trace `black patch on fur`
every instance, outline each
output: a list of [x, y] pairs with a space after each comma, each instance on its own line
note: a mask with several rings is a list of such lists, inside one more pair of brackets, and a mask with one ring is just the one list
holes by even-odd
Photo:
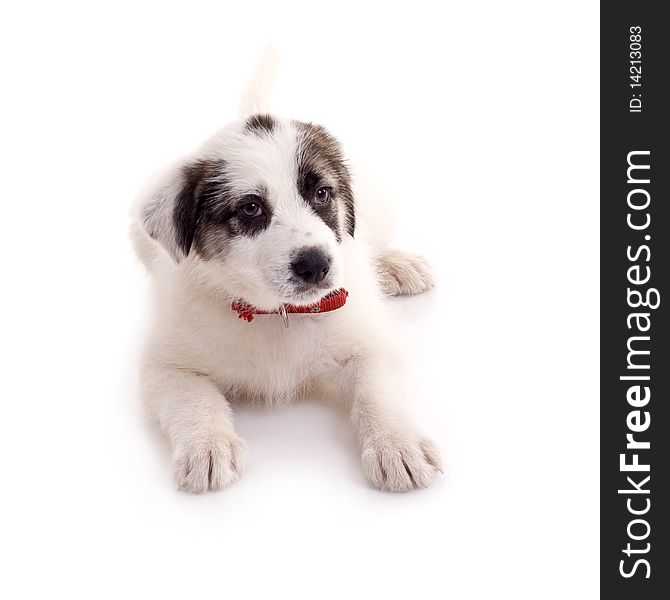
[[246, 121], [245, 127], [248, 132], [257, 134], [258, 135], [270, 135], [273, 133], [276, 123], [273, 117], [267, 114], [256, 114], [249, 117]]
[[[206, 259], [224, 251], [227, 242], [236, 235], [255, 235], [268, 226], [272, 216], [271, 208], [264, 199], [264, 190], [259, 190], [257, 194], [238, 197], [231, 191], [224, 160], [200, 160], [182, 167], [184, 184], [176, 200], [173, 213], [173, 222], [179, 247], [186, 256], [193, 249]], [[255, 202], [261, 205], [263, 209], [263, 215], [251, 219], [240, 213], [239, 208], [249, 202]]]
[[197, 223], [203, 197], [198, 193], [202, 182], [207, 178], [209, 172], [214, 171], [217, 165], [210, 161], [199, 161], [182, 167], [182, 175], [184, 179], [183, 185], [176, 199], [173, 212], [173, 223], [175, 231], [177, 245], [185, 255], [189, 254], [195, 235]]
[[[338, 141], [321, 126], [308, 123], [296, 122], [298, 137], [297, 162], [298, 166], [297, 185], [301, 195], [308, 204], [334, 232], [338, 241], [341, 241], [338, 213], [341, 206], [345, 212], [345, 232], [353, 237], [355, 228], [355, 208], [350, 175]], [[330, 201], [324, 205], [319, 205], [312, 202], [319, 187], [327, 187], [330, 191]]]
[[[339, 215], [338, 204], [332, 191], [330, 200], [325, 204], [318, 204], [313, 202], [318, 190], [326, 184], [326, 182], [323, 177], [307, 167], [305, 167], [304, 175], [299, 175], [298, 188], [300, 193], [303, 198], [323, 221], [331, 228], [335, 234], [337, 241], [341, 242], [341, 233], [339, 225]], [[329, 190], [331, 186], [327, 186]]]

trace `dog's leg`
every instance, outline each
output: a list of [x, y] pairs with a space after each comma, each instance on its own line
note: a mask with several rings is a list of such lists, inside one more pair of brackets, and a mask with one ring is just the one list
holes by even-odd
[[370, 483], [379, 489], [390, 491], [406, 491], [427, 486], [435, 470], [442, 472], [439, 453], [433, 443], [419, 434], [398, 405], [398, 388], [394, 384], [396, 380], [390, 369], [371, 369], [371, 364], [358, 368], [350, 415], [361, 445], [363, 470]]
[[209, 378], [191, 371], [155, 363], [146, 366], [143, 375], [143, 386], [144, 398], [149, 414], [168, 435], [173, 451], [176, 480], [179, 489], [195, 493], [205, 493], [208, 489], [219, 490], [240, 478], [246, 459], [246, 445], [234, 432], [231, 408], [219, 390]]
[[394, 296], [401, 295], [413, 295], [421, 293], [433, 287], [434, 283], [432, 271], [429, 264], [423, 257], [412, 255], [396, 249], [384, 248], [376, 257], [376, 266], [382, 290], [386, 294]]

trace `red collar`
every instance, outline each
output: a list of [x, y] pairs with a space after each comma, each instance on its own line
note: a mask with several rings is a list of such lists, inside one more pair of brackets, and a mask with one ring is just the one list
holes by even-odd
[[287, 304], [282, 305], [278, 310], [270, 311], [260, 310], [245, 302], [240, 300], [231, 303], [231, 309], [239, 313], [239, 317], [250, 323], [256, 315], [281, 314], [284, 320], [284, 324], [288, 327], [288, 313], [315, 314], [329, 312], [341, 308], [346, 302], [348, 293], [343, 287], [332, 292], [317, 302], [313, 304], [305, 306], [298, 306]]

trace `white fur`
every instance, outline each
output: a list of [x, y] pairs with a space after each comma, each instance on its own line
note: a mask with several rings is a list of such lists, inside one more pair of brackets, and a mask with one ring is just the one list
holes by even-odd
[[[355, 239], [346, 234], [338, 244], [334, 234], [296, 195], [295, 178], [296, 131], [291, 122], [281, 120], [271, 139], [247, 134], [239, 121], [221, 130], [189, 159], [225, 157], [236, 191], [243, 195], [259, 185], [259, 176], [273, 199], [274, 216], [270, 227], [257, 236], [236, 238], [219, 259], [204, 261], [193, 251], [185, 257], [174, 242], [172, 226], [168, 217], [180, 177], [178, 164], [167, 169], [143, 193], [132, 227], [132, 238], [139, 257], [151, 272], [154, 285], [154, 318], [142, 365], [142, 393], [149, 416], [165, 431], [172, 445], [178, 488], [194, 492], [221, 489], [241, 476], [246, 458], [245, 444], [234, 432], [231, 404], [247, 401], [272, 407], [315, 396], [340, 404], [349, 414], [361, 445], [363, 468], [370, 482], [378, 488], [397, 491], [426, 486], [434, 470], [440, 468], [439, 456], [433, 445], [416, 431], [401, 407], [405, 398], [402, 364], [388, 321], [378, 268], [379, 248], [370, 247], [364, 238], [365, 224], [360, 222]], [[329, 284], [332, 289], [343, 286], [350, 292], [343, 308], [323, 315], [290, 315], [287, 329], [279, 315], [261, 315], [248, 324], [231, 309], [231, 299], [242, 299], [262, 309], [275, 309], [283, 303], [310, 304], [325, 294], [322, 289], [296, 298], [285, 281], [291, 252], [304, 244], [323, 246], [333, 258]], [[160, 208], [149, 225], [143, 213], [148, 205]]]
[[280, 51], [277, 43], [271, 43], [265, 49], [242, 95], [240, 103], [240, 117], [246, 117], [255, 113], [264, 113], [271, 112], [271, 96], [277, 80], [280, 60]]

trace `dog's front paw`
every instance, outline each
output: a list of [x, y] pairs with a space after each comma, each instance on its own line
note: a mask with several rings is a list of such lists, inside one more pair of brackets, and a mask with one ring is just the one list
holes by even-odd
[[175, 472], [178, 489], [194, 493], [203, 493], [209, 490], [218, 491], [240, 478], [245, 465], [247, 453], [245, 442], [234, 435], [222, 435], [213, 440], [189, 443], [178, 449], [175, 453]]
[[399, 250], [391, 249], [386, 249], [377, 257], [377, 269], [382, 290], [386, 294], [394, 296], [401, 295], [415, 295], [434, 287], [434, 280], [431, 267], [423, 257], [409, 254]]
[[385, 434], [365, 440], [362, 450], [362, 462], [364, 471], [371, 484], [379, 489], [387, 491], [406, 491], [416, 488], [426, 488], [435, 471], [443, 472], [439, 454], [433, 443], [428, 440], [420, 439], [394, 434]]

